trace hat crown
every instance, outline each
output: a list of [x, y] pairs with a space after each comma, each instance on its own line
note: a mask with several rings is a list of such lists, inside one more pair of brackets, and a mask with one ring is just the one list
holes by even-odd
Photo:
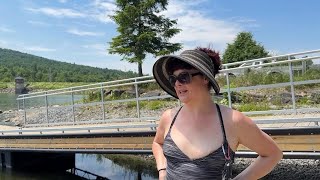
[[202, 64], [208, 67], [208, 68], [213, 75], [214, 70], [214, 66], [212, 61], [210, 57], [205, 52], [198, 50], [187, 50], [183, 51], [180, 55], [181, 56], [187, 57], [195, 60], [200, 62]]

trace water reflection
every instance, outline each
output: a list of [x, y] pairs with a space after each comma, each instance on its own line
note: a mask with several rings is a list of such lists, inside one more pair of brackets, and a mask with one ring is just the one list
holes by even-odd
[[53, 173], [43, 172], [32, 172], [16, 171], [6, 168], [0, 168], [0, 180], [83, 180], [83, 179], [77, 176], [72, 175], [66, 172], [56, 173], [58, 172]]
[[[121, 155], [106, 155], [84, 154], [76, 154], [76, 163], [75, 161], [76, 168], [113, 180], [153, 180], [157, 179], [156, 175], [157, 175], [154, 165], [152, 165], [153, 161], [150, 161], [151, 165], [148, 161], [144, 161], [140, 158], [135, 158], [135, 156]], [[79, 176], [72, 175], [71, 173], [65, 172], [58, 173], [56, 172], [30, 172], [16, 171], [9, 169], [0, 169], [0, 180], [58, 180], [67, 180], [90, 179], [95, 179], [95, 177], [91, 175], [84, 173], [78, 173]], [[106, 158], [110, 156], [110, 159]]]
[[[143, 161], [138, 160], [139, 158], [134, 159], [132, 156], [122, 155], [104, 155], [82, 154], [76, 154], [76, 167], [104, 177], [106, 177], [112, 180], [123, 180], [121, 179], [130, 180], [136, 180], [140, 179], [147, 180], [153, 180], [157, 179], [154, 173], [149, 173], [154, 171], [154, 167], [148, 165]], [[109, 159], [106, 157], [112, 157], [113, 162]], [[133, 168], [135, 167], [141, 167], [139, 168]]]

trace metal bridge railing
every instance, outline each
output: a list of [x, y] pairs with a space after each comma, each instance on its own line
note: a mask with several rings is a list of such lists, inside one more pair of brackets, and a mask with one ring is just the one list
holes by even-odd
[[88, 171], [78, 168], [75, 167], [69, 170], [66, 171], [70, 173], [73, 175], [75, 175], [82, 178], [82, 179], [95, 180], [93, 179], [98, 180], [109, 180], [109, 178], [101, 176], [98, 175]]
[[[172, 107], [180, 103], [159, 89], [160, 94], [149, 96], [142, 96], [140, 90], [145, 87], [151, 84], [155, 87], [157, 86], [152, 76], [140, 77], [93, 84], [27, 94], [19, 95], [17, 99], [19, 105], [18, 109], [22, 112], [23, 124], [24, 127], [35, 126], [49, 126], [68, 125], [125, 122], [141, 122], [153, 125], [160, 115], [151, 110], [143, 109], [142, 102], [150, 102], [156, 100], [162, 100], [173, 103]], [[271, 109], [263, 111], [244, 111], [245, 114], [253, 116], [253, 118], [258, 124], [287, 122], [285, 123], [295, 123], [295, 124], [306, 121], [313, 122], [317, 125], [320, 120], [317, 115], [320, 111], [319, 105], [315, 104], [310, 107], [299, 107], [297, 104], [297, 99], [296, 87], [305, 86], [307, 85], [318, 91], [319, 78], [307, 79], [299, 80], [294, 72], [299, 71], [299, 75], [303, 75], [307, 69], [293, 68], [300, 62], [304, 68], [307, 62], [320, 59], [320, 50], [309, 51], [257, 59], [233, 63], [225, 64], [221, 74], [217, 78], [226, 83], [219, 84], [222, 86], [221, 94], [226, 94], [227, 104], [230, 108], [237, 104], [233, 103], [233, 93], [240, 92], [265, 91], [270, 94], [281, 89], [287, 89], [290, 93], [290, 100], [283, 104], [287, 105], [280, 109]], [[282, 73], [288, 73], [289, 79], [287, 82], [263, 84], [235, 87], [232, 81], [238, 77], [231, 76], [232, 72], [238, 72], [241, 70], [252, 69], [262, 67], [267, 67], [271, 69], [278, 66], [285, 67], [289, 70]], [[114, 94], [120, 89], [126, 89], [126, 91], [130, 91], [131, 95], [123, 98], [106, 98], [106, 92], [112, 90]], [[119, 106], [112, 107], [112, 104], [123, 104], [128, 103], [130, 107], [134, 105], [135, 117], [131, 117], [124, 112], [129, 109], [123, 109]], [[58, 95], [63, 95], [68, 97], [70, 101], [60, 104], [56, 104], [52, 103], [50, 98]], [[79, 95], [83, 97], [88, 97], [90, 93], [96, 95], [97, 100], [85, 102], [75, 98]], [[235, 67], [238, 65], [250, 62], [263, 62], [263, 63], [250, 66]], [[41, 101], [42, 105], [36, 107], [30, 104], [36, 100]], [[90, 112], [92, 113], [81, 119], [84, 112]], [[218, 97], [214, 96], [215, 100], [221, 100], [222, 96]], [[311, 114], [312, 117], [306, 117], [305, 114]], [[290, 114], [290, 116], [282, 117], [286, 114]], [[281, 57], [281, 61], [276, 60]], [[113, 116], [107, 116], [113, 113]], [[119, 113], [119, 116], [114, 115]], [[261, 70], [254, 70], [258, 72]]]

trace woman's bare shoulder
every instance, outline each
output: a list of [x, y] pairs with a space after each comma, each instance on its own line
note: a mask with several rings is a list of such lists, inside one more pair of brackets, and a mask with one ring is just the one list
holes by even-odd
[[244, 120], [247, 117], [244, 114], [236, 110], [224, 105], [219, 105], [221, 109], [222, 114], [224, 119], [228, 119], [227, 120], [232, 122], [233, 123], [238, 123]]
[[161, 123], [168, 124], [169, 122], [169, 125], [172, 121], [174, 116], [177, 112], [179, 109], [179, 107], [175, 107], [175, 108], [168, 109], [163, 112], [161, 117], [160, 119], [160, 123], [163, 122]]

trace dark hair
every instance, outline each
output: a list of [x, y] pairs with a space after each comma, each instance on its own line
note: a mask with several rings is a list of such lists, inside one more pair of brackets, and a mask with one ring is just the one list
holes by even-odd
[[198, 47], [194, 50], [198, 50], [206, 53], [210, 58], [213, 64], [214, 68], [213, 72], [214, 74], [214, 78], [215, 76], [215, 75], [219, 73], [219, 70], [221, 70], [221, 60], [219, 54], [219, 52], [216, 52], [214, 49], [213, 51], [210, 47], [206, 48]]
[[179, 69], [188, 69], [186, 70], [195, 69], [193, 66], [183, 61], [176, 58], [172, 59], [171, 58], [167, 64], [167, 68], [166, 68], [169, 75], [172, 75], [174, 71], [178, 70]]

